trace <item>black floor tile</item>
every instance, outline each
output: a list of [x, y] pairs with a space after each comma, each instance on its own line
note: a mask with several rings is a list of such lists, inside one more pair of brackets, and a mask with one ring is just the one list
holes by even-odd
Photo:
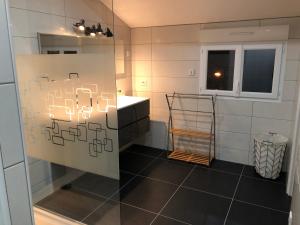
[[134, 206], [148, 210], [152, 212], [159, 212], [163, 206], [173, 194], [177, 188], [177, 186], [156, 181], [146, 178], [136, 177], [120, 191], [120, 193], [113, 198], [117, 200], [119, 198], [121, 202], [127, 203]]
[[231, 208], [229, 215], [227, 219], [226, 225], [287, 225], [288, 223], [288, 213], [284, 213], [268, 209], [239, 202], [235, 201], [234, 201]]
[[149, 225], [154, 218], [155, 218], [155, 214], [150, 213], [130, 206], [122, 204], [117, 202], [109, 201], [102, 206], [87, 218], [83, 221], [85, 223], [89, 225]]
[[184, 179], [186, 177], [193, 167], [191, 164], [189, 164], [173, 160], [161, 159], [160, 160], [159, 158], [154, 160], [154, 161], [146, 170], [141, 173], [143, 176], [147, 176], [149, 177], [158, 179], [173, 183], [179, 185]]
[[154, 158], [141, 155], [132, 153], [125, 152], [121, 154], [120, 155], [120, 169], [126, 171], [133, 173], [137, 173], [143, 169], [148, 165], [154, 160]]
[[286, 178], [287, 180], [286, 173], [282, 172], [278, 178], [276, 180], [268, 179], [262, 177], [257, 173], [256, 172], [253, 166], [245, 166], [243, 173], [244, 176], [252, 177], [254, 178], [263, 179], [279, 183], [286, 184]]
[[44, 199], [37, 203], [37, 205], [48, 210], [65, 216], [71, 218], [75, 220], [81, 221], [83, 219], [100, 205], [104, 203], [105, 199], [83, 192], [70, 189], [72, 190], [59, 190], [50, 195]]
[[288, 212], [290, 208], [290, 197], [286, 193], [286, 187], [285, 185], [267, 181], [245, 177], [242, 177], [237, 191], [236, 199], [247, 202], [283, 211]]
[[232, 198], [234, 194], [239, 179], [239, 175], [236, 175], [217, 171], [199, 167], [195, 169], [184, 183], [183, 186], [189, 187], [197, 189], [216, 194]]
[[171, 200], [161, 214], [173, 218], [192, 224], [199, 225], [223, 225], [230, 203], [230, 200], [201, 192], [190, 190], [181, 187]]
[[127, 173], [120, 172], [120, 180], [118, 180], [98, 175], [90, 173], [86, 173], [74, 181], [72, 183], [72, 187], [81, 189], [81, 190], [97, 194], [105, 197], [109, 197], [114, 193], [119, 190], [120, 186], [121, 187], [131, 179], [134, 176]]
[[222, 171], [231, 173], [240, 174], [241, 174], [243, 167], [243, 165], [242, 164], [234, 163], [216, 159], [212, 162], [211, 167], [213, 169]]
[[143, 154], [148, 156], [155, 157], [159, 156], [164, 150], [159, 149], [146, 146], [138, 145], [133, 145], [127, 149], [127, 151], [136, 153]]
[[161, 216], [159, 216], [159, 217], [155, 219], [155, 221], [151, 224], [154, 225], [186, 225], [186, 223], [182, 223], [178, 221], [168, 218]]

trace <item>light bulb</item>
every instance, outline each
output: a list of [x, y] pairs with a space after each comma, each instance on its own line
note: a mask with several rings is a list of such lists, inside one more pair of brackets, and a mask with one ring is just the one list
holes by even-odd
[[96, 35], [96, 34], [92, 32], [91, 34], [90, 32], [90, 36], [95, 37]]
[[216, 71], [214, 74], [214, 76], [218, 78], [222, 76], [222, 73], [220, 71]]
[[85, 29], [86, 28], [82, 25], [81, 25], [77, 28], [81, 31], [84, 31]]

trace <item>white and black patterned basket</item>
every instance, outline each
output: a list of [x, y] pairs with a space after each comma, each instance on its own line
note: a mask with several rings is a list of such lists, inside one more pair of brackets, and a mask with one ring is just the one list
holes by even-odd
[[259, 135], [254, 138], [254, 163], [256, 172], [265, 178], [274, 179], [278, 178], [280, 174], [283, 160], [287, 144], [288, 139], [281, 135], [274, 133], [269, 133], [267, 134], [263, 134]]

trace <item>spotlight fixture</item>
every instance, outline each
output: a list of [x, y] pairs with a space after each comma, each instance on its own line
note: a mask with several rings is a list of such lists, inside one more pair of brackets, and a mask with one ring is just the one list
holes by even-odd
[[96, 35], [96, 26], [94, 25], [92, 25], [91, 32], [90, 31], [90, 36], [95, 37]]
[[85, 32], [83, 33], [87, 36], [95, 37], [97, 35], [103, 35], [107, 37], [113, 37], [113, 33], [111, 31], [108, 27], [106, 28], [105, 33], [103, 30], [100, 23], [97, 24], [97, 27], [96, 25], [92, 25], [91, 27], [85, 25], [85, 21], [86, 20], [82, 19], [78, 23], [74, 24], [73, 25], [76, 31]]
[[111, 32], [109, 28], [106, 28], [105, 36], [106, 35], [108, 37], [113, 37], [113, 33]]
[[84, 31], [85, 29], [85, 20], [83, 19], [81, 19], [80, 22], [73, 24], [74, 27], [80, 31]]
[[102, 35], [103, 33], [103, 31], [100, 23], [98, 23], [96, 30], [97, 34]]

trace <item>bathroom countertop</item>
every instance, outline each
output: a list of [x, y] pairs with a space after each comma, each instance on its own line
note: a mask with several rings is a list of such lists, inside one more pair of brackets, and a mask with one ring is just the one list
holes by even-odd
[[148, 100], [150, 99], [145, 97], [129, 96], [118, 96], [117, 99], [117, 108], [118, 110], [129, 106], [134, 105], [141, 102]]

